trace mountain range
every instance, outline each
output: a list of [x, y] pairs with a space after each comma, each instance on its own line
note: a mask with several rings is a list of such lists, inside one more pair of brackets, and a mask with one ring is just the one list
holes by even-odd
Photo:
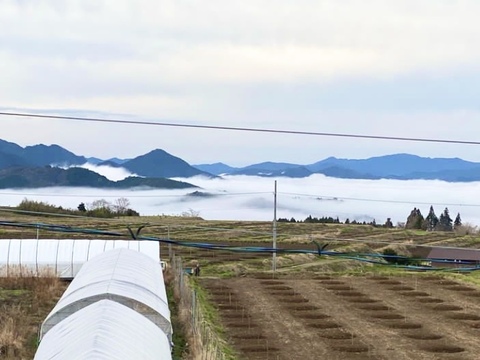
[[[311, 164], [302, 164], [271, 162], [258, 163], [239, 168], [222, 163], [191, 165], [182, 159], [172, 155], [161, 149], [155, 149], [143, 155], [130, 159], [110, 158], [112, 159], [88, 158], [75, 154], [57, 145], [38, 145], [23, 147], [4, 140], [0, 140], [0, 188], [28, 188], [55, 186], [82, 186], [116, 188], [136, 187], [175, 188], [196, 187], [189, 183], [172, 180], [169, 178], [189, 178], [195, 176], [215, 177], [225, 175], [239, 175], [273, 177], [289, 177], [296, 178], [307, 177], [313, 174], [322, 174], [330, 177], [356, 179], [397, 179], [402, 180], [423, 179], [456, 182], [480, 181], [480, 163], [466, 161], [459, 158], [429, 158], [408, 154], [395, 154], [363, 159], [342, 159], [330, 157]], [[121, 181], [111, 181], [96, 172], [78, 167], [86, 162], [100, 166], [121, 167], [136, 175]]]
[[331, 157], [308, 165], [285, 163], [266, 162], [251, 165], [241, 168], [230, 167], [222, 163], [194, 165], [198, 169], [217, 175], [227, 174], [232, 175], [249, 175], [275, 177], [307, 177], [313, 174], [321, 174], [331, 177], [357, 179], [387, 179], [410, 180], [418, 179], [433, 180], [441, 180], [451, 182], [461, 182], [480, 181], [480, 163], [466, 161], [459, 158], [429, 158], [408, 154], [394, 154], [364, 159], [342, 159]]

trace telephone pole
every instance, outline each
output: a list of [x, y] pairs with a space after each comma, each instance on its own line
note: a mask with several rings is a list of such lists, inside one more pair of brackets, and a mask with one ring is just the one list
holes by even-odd
[[277, 182], [275, 179], [274, 186], [274, 208], [273, 229], [273, 247], [274, 251], [272, 255], [272, 270], [274, 274], [276, 270], [276, 239], [277, 233], [276, 235], [277, 227], [277, 216], [276, 212], [277, 208]]

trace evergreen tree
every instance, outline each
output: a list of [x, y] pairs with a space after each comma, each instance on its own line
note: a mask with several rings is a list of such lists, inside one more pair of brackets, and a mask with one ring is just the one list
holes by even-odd
[[384, 227], [389, 228], [393, 228], [393, 224], [391, 220], [391, 218], [387, 218], [386, 223], [385, 221]]
[[86, 212], [87, 211], [86, 208], [85, 204], [83, 202], [79, 204], [77, 208], [78, 210], [78, 211], [82, 212]]
[[460, 215], [460, 213], [458, 213], [455, 219], [454, 224], [454, 229], [457, 229], [462, 226], [462, 221]]
[[424, 221], [424, 218], [419, 209], [415, 208], [411, 211], [411, 212], [407, 219], [406, 225], [404, 226], [408, 229], [421, 229]]
[[429, 213], [425, 219], [426, 226], [426, 230], [431, 231], [435, 230], [439, 220], [435, 213], [433, 206], [431, 206], [429, 212]]
[[453, 229], [452, 223], [453, 223], [452, 219], [450, 217], [448, 208], [445, 208], [443, 213], [441, 214], [438, 222], [436, 225], [436, 230], [445, 231], [452, 231]]

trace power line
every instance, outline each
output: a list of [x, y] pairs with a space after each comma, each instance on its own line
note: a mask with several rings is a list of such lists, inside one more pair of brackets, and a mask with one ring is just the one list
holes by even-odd
[[464, 203], [466, 204], [458, 203], [449, 203], [427, 202], [399, 200], [378, 199], [368, 198], [343, 197], [337, 196], [327, 196], [307, 194], [281, 192], [280, 194], [296, 196], [301, 197], [307, 197], [320, 200], [318, 201], [339, 201], [346, 200], [355, 201], [388, 203], [399, 204], [425, 205], [446, 206], [455, 206], [476, 207], [480, 207], [480, 204], [472, 204]]
[[202, 129], [255, 132], [283, 134], [333, 137], [354, 138], [381, 140], [408, 141], [415, 142], [444, 143], [452, 144], [475, 145], [480, 145], [480, 141], [453, 140], [445, 139], [421, 138], [407, 137], [384, 136], [353, 134], [304, 131], [286, 130], [259, 128], [237, 127], [225, 126], [203, 125], [147, 121], [139, 120], [139, 121], [116, 119], [94, 118], [55, 115], [41, 114], [33, 114], [14, 112], [0, 112], [0, 116], [10, 116], [49, 119], [65, 120], [89, 122], [95, 122], [121, 124], [140, 125], [176, 127]]
[[[83, 198], [117, 198], [121, 197], [134, 198], [171, 198], [175, 199], [180, 198], [190, 198], [203, 199], [233, 197], [257, 195], [269, 195], [272, 193], [267, 191], [261, 192], [208, 193], [206, 196], [195, 196], [190, 193], [184, 194], [173, 194], [169, 195], [151, 194], [141, 195], [120, 193], [118, 194], [85, 194], [63, 193], [43, 193], [21, 192], [4, 192], [0, 191], [0, 196], [33, 196], [37, 198], [44, 197], [60, 197]], [[451, 203], [425, 202], [410, 200], [393, 200], [385, 199], [363, 198], [335, 196], [331, 196], [312, 194], [284, 192], [278, 194], [302, 197], [322, 201], [353, 201], [364, 202], [383, 203], [398, 204], [444, 206], [471, 207], [480, 207], [480, 204], [468, 203]], [[255, 208], [241, 208], [244, 209], [257, 209]]]

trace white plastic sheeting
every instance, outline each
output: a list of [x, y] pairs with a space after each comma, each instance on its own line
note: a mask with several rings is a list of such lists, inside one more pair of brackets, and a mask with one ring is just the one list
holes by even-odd
[[170, 340], [172, 339], [172, 330], [170, 318], [170, 314], [161, 265], [146, 255], [134, 250], [124, 249], [114, 249], [99, 255], [86, 262], [41, 326], [40, 339], [57, 324], [64, 319], [83, 308], [102, 299], [110, 299], [133, 309], [145, 316], [162, 329]]
[[94, 240], [72, 239], [9, 239], [5, 240], [0, 240], [0, 276], [8, 276], [14, 274], [23, 273], [27, 272], [34, 275], [44, 274], [52, 272], [62, 278], [74, 278], [84, 263], [93, 257], [99, 254], [112, 249], [123, 248], [132, 249], [142, 253], [152, 258], [153, 260], [160, 261], [160, 256], [159, 243], [152, 241], [124, 240]]
[[125, 306], [109, 300], [102, 300], [83, 308], [60, 322], [43, 338], [37, 350], [34, 360], [116, 360], [134, 359], [155, 360], [171, 360], [171, 350], [169, 341], [161, 329], [137, 312]]

